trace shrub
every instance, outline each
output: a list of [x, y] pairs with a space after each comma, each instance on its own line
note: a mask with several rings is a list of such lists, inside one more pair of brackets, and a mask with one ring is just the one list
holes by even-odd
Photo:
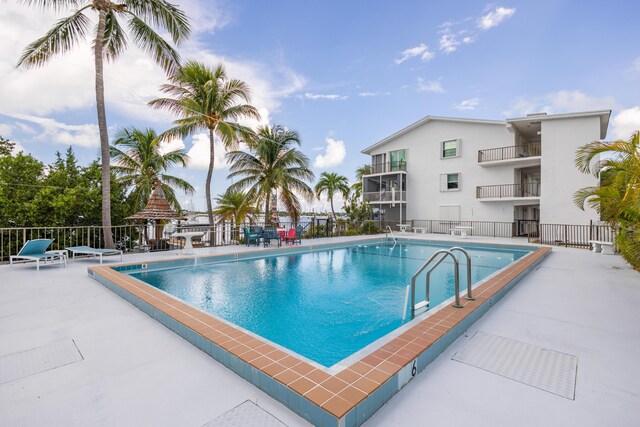
[[357, 230], [353, 229], [348, 229], [342, 234], [345, 236], [355, 236], [359, 234]]
[[366, 235], [373, 234], [378, 234], [381, 232], [379, 228], [375, 225], [374, 221], [368, 220], [370, 221], [365, 221], [362, 225], [360, 230], [362, 234], [368, 234]]

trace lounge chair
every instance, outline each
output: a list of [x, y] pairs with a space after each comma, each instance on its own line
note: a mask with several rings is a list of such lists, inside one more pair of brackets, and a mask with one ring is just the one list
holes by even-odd
[[66, 251], [46, 251], [53, 241], [53, 239], [34, 239], [26, 242], [17, 255], [10, 256], [10, 265], [12, 266], [14, 259], [17, 260], [23, 259], [24, 260], [36, 261], [37, 270], [39, 270], [40, 262], [53, 264], [56, 263], [62, 263], [66, 266]]
[[120, 254], [122, 263], [123, 259], [123, 251], [116, 249], [106, 249], [94, 248], [87, 246], [74, 246], [64, 248], [72, 253], [72, 258], [75, 258], [75, 254], [86, 255], [93, 255], [93, 259], [94, 258], [99, 255], [101, 265], [103, 262], [103, 255], [115, 255]]
[[279, 248], [281, 245], [281, 240], [280, 235], [275, 227], [266, 227], [263, 232], [262, 234], [263, 242], [265, 247], [269, 245], [271, 240], [277, 240]]
[[249, 232], [249, 227], [244, 227], [244, 233], [246, 246], [250, 246], [251, 242], [254, 241], [257, 247], [259, 244], [260, 238], [260, 234], [254, 233]]

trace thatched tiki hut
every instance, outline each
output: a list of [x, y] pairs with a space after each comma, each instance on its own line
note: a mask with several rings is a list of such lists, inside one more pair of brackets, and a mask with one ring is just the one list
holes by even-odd
[[186, 220], [187, 218], [173, 210], [169, 204], [159, 182], [157, 183], [145, 208], [133, 215], [125, 218], [129, 220], [151, 220], [155, 222], [155, 239], [147, 239], [145, 226], [145, 238], [148, 242], [151, 250], [166, 250], [170, 248], [167, 240], [163, 238], [164, 224], [173, 219], [180, 220]]

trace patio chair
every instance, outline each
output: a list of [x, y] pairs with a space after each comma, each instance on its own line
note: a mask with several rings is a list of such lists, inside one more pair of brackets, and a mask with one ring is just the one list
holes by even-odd
[[94, 257], [99, 256], [100, 264], [104, 263], [103, 262], [103, 255], [117, 255], [119, 254], [121, 258], [121, 263], [123, 260], [123, 251], [116, 249], [105, 249], [93, 248], [89, 246], [74, 246], [64, 248], [72, 253], [72, 258], [75, 258], [76, 254], [92, 255]]
[[10, 256], [10, 266], [12, 266], [14, 260], [20, 260], [20, 259], [32, 261], [36, 261], [36, 267], [38, 271], [40, 266], [40, 261], [43, 261], [44, 264], [48, 263], [53, 264], [63, 263], [65, 267], [67, 258], [65, 250], [57, 251], [46, 251], [53, 241], [53, 239], [34, 239], [26, 242], [17, 255]]
[[298, 228], [290, 228], [286, 236], [286, 242], [289, 244], [300, 244], [301, 242], [301, 229], [300, 227]]
[[269, 245], [271, 240], [277, 240], [279, 248], [281, 245], [281, 240], [280, 235], [278, 232], [277, 228], [273, 227], [266, 227], [262, 233], [263, 243], [265, 247]]
[[250, 232], [249, 227], [244, 227], [244, 231], [245, 241], [247, 247], [250, 246], [251, 242], [254, 241], [257, 247], [259, 244], [260, 238], [260, 234]]

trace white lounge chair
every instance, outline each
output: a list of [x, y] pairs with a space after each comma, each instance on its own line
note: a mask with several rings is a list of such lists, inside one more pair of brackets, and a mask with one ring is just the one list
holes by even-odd
[[26, 242], [17, 255], [10, 256], [10, 266], [12, 266], [14, 260], [19, 260], [21, 259], [25, 260], [36, 261], [37, 270], [39, 270], [41, 260], [45, 264], [49, 263], [52, 264], [62, 263], [66, 266], [66, 251], [46, 251], [53, 241], [53, 239], [34, 239]]
[[120, 254], [122, 263], [123, 259], [123, 251], [116, 249], [106, 249], [94, 248], [87, 246], [73, 246], [64, 248], [72, 253], [72, 258], [75, 258], [75, 254], [88, 255], [93, 255], [93, 257], [99, 256], [101, 265], [103, 262], [103, 255], [115, 255]]

